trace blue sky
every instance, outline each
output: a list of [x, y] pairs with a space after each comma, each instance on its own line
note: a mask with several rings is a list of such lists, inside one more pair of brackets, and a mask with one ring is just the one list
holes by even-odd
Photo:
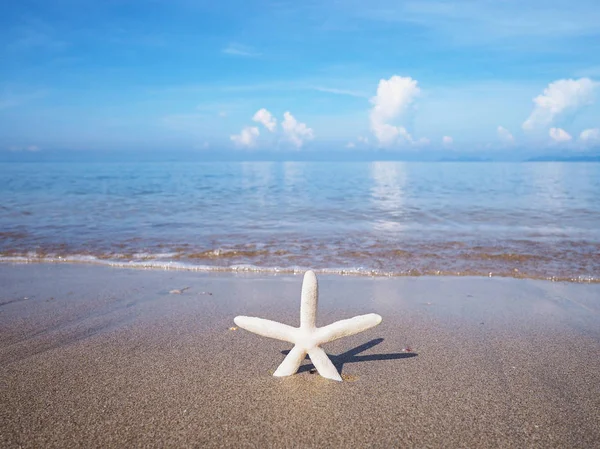
[[13, 151], [78, 150], [147, 150], [170, 149], [204, 151], [344, 151], [349, 153], [381, 149], [417, 152], [558, 151], [567, 153], [596, 150], [600, 141], [600, 87], [600, 7], [596, 0], [461, 1], [283, 1], [103, 0], [5, 1], [0, 8], [0, 149]]

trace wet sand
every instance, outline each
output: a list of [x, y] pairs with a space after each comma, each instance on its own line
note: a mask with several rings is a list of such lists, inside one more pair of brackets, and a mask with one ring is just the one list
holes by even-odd
[[297, 375], [284, 379], [270, 376], [292, 345], [231, 328], [236, 314], [253, 315], [298, 325], [301, 275], [214, 274], [51, 264], [5, 265], [0, 265], [0, 447], [405, 447], [600, 447], [600, 286], [515, 279], [432, 277], [383, 278], [320, 276], [319, 325], [371, 311], [384, 316], [380, 327], [324, 346], [347, 381], [338, 384], [312, 373], [309, 359]]

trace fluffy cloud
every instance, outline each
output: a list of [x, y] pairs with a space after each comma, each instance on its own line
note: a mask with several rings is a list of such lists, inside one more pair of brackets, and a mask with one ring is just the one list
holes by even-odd
[[401, 126], [396, 126], [390, 123], [406, 112], [420, 93], [420, 89], [417, 84], [417, 81], [409, 77], [402, 77], [395, 75], [388, 80], [382, 79], [379, 83], [376, 95], [371, 100], [373, 107], [370, 113], [370, 120], [371, 130], [381, 145], [386, 146], [390, 146], [397, 142], [400, 138], [412, 142], [412, 138], [405, 128]]
[[445, 146], [451, 146], [453, 143], [453, 138], [450, 136], [443, 136], [442, 141]]
[[[399, 137], [405, 141], [411, 143], [413, 142], [413, 139], [411, 135], [404, 127], [400, 126], [396, 128], [398, 138]], [[390, 126], [392, 125], [387, 125]]]
[[524, 130], [531, 130], [537, 128], [542, 128], [551, 125], [557, 117], [565, 113], [574, 112], [585, 106], [593, 103], [594, 91], [598, 84], [588, 78], [581, 78], [577, 80], [571, 79], [562, 79], [549, 84], [544, 90], [542, 94], [533, 99], [535, 105], [531, 114], [523, 124], [522, 126]]
[[258, 127], [250, 127], [248, 126], [243, 128], [239, 135], [235, 135], [229, 136], [236, 146], [243, 147], [251, 148], [255, 146], [258, 137], [260, 133]]
[[513, 135], [509, 132], [510, 131], [502, 126], [498, 126], [497, 129], [497, 133], [499, 140], [503, 143], [508, 144], [512, 144], [514, 143], [514, 139]]
[[[284, 139], [290, 142], [298, 148], [302, 147], [306, 141], [314, 138], [313, 130], [304, 123], [298, 122], [289, 111], [284, 113], [284, 118], [281, 124], [283, 134], [277, 138]], [[239, 134], [230, 136], [231, 140], [239, 147], [244, 147], [251, 148], [256, 146], [260, 133], [258, 127], [245, 126]], [[267, 109], [263, 108], [254, 113], [253, 121], [263, 124], [270, 132], [276, 132], [277, 121]]]
[[555, 141], [561, 143], [570, 141], [573, 137], [564, 130], [560, 128], [550, 128], [549, 133], [550, 137]]
[[594, 128], [590, 129], [587, 129], [581, 132], [580, 137], [579, 135], [579, 140], [585, 143], [587, 143], [600, 142], [600, 128]]
[[284, 112], [284, 119], [281, 126], [286, 137], [290, 142], [298, 148], [301, 148], [306, 140], [312, 140], [314, 137], [312, 129], [307, 127], [306, 124], [297, 121], [290, 112]]
[[271, 132], [275, 132], [277, 121], [267, 109], [263, 108], [255, 113], [253, 117], [253, 121], [261, 123]]

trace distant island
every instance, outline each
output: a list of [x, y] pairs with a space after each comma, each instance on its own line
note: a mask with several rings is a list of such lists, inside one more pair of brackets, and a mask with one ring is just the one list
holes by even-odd
[[591, 155], [587, 154], [580, 154], [578, 155], [563, 156], [553, 155], [547, 155], [535, 157], [528, 159], [527, 158], [527, 162], [583, 162], [600, 162], [600, 154], [595, 154]]
[[266, 161], [283, 162], [287, 161], [308, 162], [362, 162], [385, 161], [412, 162], [600, 162], [600, 152], [570, 153], [566, 151], [562, 154], [534, 154], [519, 150], [509, 152], [493, 151], [482, 152], [472, 151], [453, 151], [433, 150], [415, 152], [374, 149], [370, 151], [358, 151], [351, 153], [339, 150], [304, 151], [306, 152], [290, 151], [256, 150], [251, 152], [227, 151], [197, 151], [178, 149], [165, 150], [153, 149], [147, 151], [139, 150], [54, 150], [30, 151], [0, 151], [0, 162], [31, 162], [60, 163], [64, 162], [83, 163], [130, 162], [203, 162], [226, 161]]

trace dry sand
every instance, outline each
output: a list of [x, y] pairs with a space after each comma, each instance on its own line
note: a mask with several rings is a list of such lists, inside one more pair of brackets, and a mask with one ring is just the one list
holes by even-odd
[[383, 324], [369, 331], [325, 346], [347, 381], [339, 384], [311, 373], [308, 359], [298, 375], [283, 379], [270, 376], [291, 345], [230, 328], [237, 314], [259, 316], [297, 325], [302, 277], [131, 270], [92, 266], [0, 264], [0, 446], [5, 447], [454, 447], [600, 447], [600, 286], [495, 278], [373, 278], [320, 276], [319, 324], [374, 311], [384, 316]]

